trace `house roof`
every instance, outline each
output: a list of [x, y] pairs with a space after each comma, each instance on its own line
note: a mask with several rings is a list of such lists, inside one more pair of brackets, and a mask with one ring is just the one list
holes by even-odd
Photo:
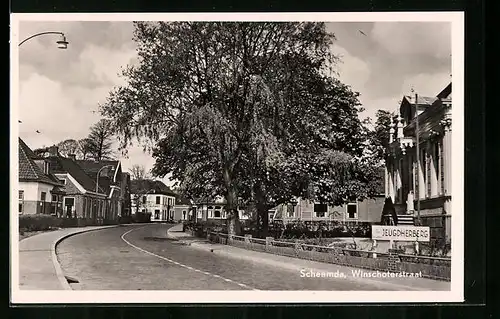
[[187, 199], [178, 194], [176, 195], [176, 199], [175, 201], [176, 205], [191, 205], [191, 202]]
[[19, 139], [19, 181], [27, 181], [40, 182], [44, 183], [58, 186], [62, 186], [61, 182], [54, 176], [50, 174], [45, 174], [42, 169], [35, 162], [35, 160], [44, 160], [35, 154], [25, 143], [20, 137]]
[[116, 184], [113, 181], [115, 175], [115, 171], [117, 168], [120, 174], [116, 174], [117, 178], [117, 184], [121, 176], [121, 168], [120, 161], [116, 160], [103, 160], [99, 161], [89, 160], [76, 160], [76, 162], [85, 172], [88, 175], [94, 180], [98, 179], [97, 178], [97, 174], [104, 166], [111, 165], [115, 169], [103, 169], [99, 175], [99, 187], [105, 191], [106, 193], [110, 193], [111, 187], [109, 187]]
[[163, 182], [155, 180], [150, 180], [147, 179], [143, 180], [131, 180], [130, 193], [135, 194], [140, 194], [145, 192], [150, 193], [161, 194], [173, 196], [176, 196], [175, 192], [174, 192], [167, 186]]
[[[96, 183], [94, 179], [93, 179], [74, 161], [72, 159], [59, 156], [50, 156], [45, 159], [50, 162], [51, 173], [56, 174], [62, 174], [69, 173], [86, 191], [95, 192]], [[99, 193], [105, 194], [104, 190], [99, 186]]]
[[444, 99], [448, 97], [451, 94], [452, 90], [452, 84], [451, 82], [436, 96], [440, 99]]
[[417, 101], [419, 106], [429, 106], [433, 104], [438, 98], [436, 97], [418, 96], [416, 102], [415, 100], [415, 96], [409, 96], [407, 95], [403, 97], [412, 105], [414, 105]]
[[[107, 165], [112, 165], [115, 169], [119, 166], [120, 162], [117, 160], [103, 160], [99, 161], [87, 160], [76, 160], [76, 163], [90, 176], [95, 176], [101, 168]], [[114, 172], [114, 170], [110, 170], [106, 169], [102, 171], [100, 175], [102, 175], [113, 176]]]

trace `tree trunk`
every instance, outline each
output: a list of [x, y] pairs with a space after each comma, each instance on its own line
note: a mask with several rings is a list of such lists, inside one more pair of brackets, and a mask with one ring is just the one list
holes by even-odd
[[233, 235], [241, 235], [241, 224], [239, 218], [238, 210], [237, 205], [237, 194], [232, 182], [232, 179], [228, 169], [225, 169], [223, 173], [227, 189], [226, 200], [226, 209], [228, 225], [228, 234]]
[[258, 224], [260, 237], [264, 238], [268, 236], [269, 226], [269, 220], [268, 207], [264, 192], [263, 191], [260, 184], [257, 184], [254, 188], [255, 203], [257, 212], [258, 220]]

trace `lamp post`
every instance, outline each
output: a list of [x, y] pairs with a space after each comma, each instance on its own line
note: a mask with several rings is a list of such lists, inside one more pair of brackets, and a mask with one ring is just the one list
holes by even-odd
[[62, 32], [52, 31], [47, 31], [45, 32], [41, 32], [30, 36], [19, 43], [18, 46], [20, 46], [26, 42], [36, 37], [44, 35], [59, 35], [59, 40], [55, 42], [57, 43], [59, 49], [67, 49], [67, 47], [69, 43], [66, 39], [66, 35]]
[[99, 185], [99, 176], [102, 170], [108, 167], [112, 169], [113, 171], [114, 167], [113, 165], [106, 165], [102, 167], [101, 166], [101, 170], [100, 168], [97, 174], [96, 181], [96, 187], [95, 192], [98, 193]]
[[416, 146], [416, 150], [417, 156], [416, 154], [417, 166], [417, 179], [418, 183], [416, 188], [417, 200], [417, 221], [419, 226], [421, 225], [420, 210], [420, 194], [421, 196], [420, 187], [421, 187], [420, 182], [420, 174], [421, 170], [420, 163], [420, 153], [419, 128], [419, 124], [418, 103], [418, 94], [415, 93], [415, 112], [416, 116], [415, 120], [415, 124]]
[[[99, 170], [97, 174], [96, 181], [96, 186], [95, 193], [98, 194], [99, 188], [99, 176], [101, 172], [104, 168], [109, 167], [112, 169], [115, 168], [111, 165], [106, 165], [99, 169]], [[106, 202], [104, 202], [103, 204], [103, 208], [105, 204], [106, 205], [105, 210], [109, 213], [108, 207]], [[109, 208], [112, 209], [111, 204], [112, 206], [111, 202]], [[102, 214], [102, 209], [101, 212]]]

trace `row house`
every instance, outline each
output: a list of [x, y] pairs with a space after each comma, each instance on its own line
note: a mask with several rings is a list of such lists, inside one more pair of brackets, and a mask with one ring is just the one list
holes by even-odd
[[176, 202], [176, 194], [167, 186], [162, 181], [143, 179], [145, 180], [132, 180], [130, 189], [131, 197], [131, 206], [132, 214], [147, 214], [151, 216], [150, 219], [153, 222], [162, 222], [179, 220], [181, 216], [176, 216], [176, 212], [175, 208]]
[[301, 198], [295, 198], [288, 203], [282, 204], [275, 207], [269, 211], [269, 220], [280, 220], [285, 223], [296, 220], [309, 221], [325, 221], [356, 222], [380, 223], [385, 200], [384, 187], [384, 168], [379, 168], [378, 180], [373, 182], [376, 185], [375, 194], [369, 198], [347, 201], [342, 205], [336, 206]]
[[48, 163], [50, 172], [58, 178], [64, 185], [64, 194], [62, 203], [63, 211], [57, 216], [64, 218], [77, 218], [81, 220], [83, 224], [100, 224], [107, 220], [116, 220], [116, 216], [111, 211], [110, 202], [106, 193], [76, 162], [73, 158], [67, 158], [60, 155], [56, 146], [49, 148], [48, 155], [43, 159]]
[[18, 174], [19, 179], [18, 194], [18, 214], [44, 214], [61, 215], [63, 210], [62, 203], [64, 193], [63, 189], [64, 185], [56, 176], [50, 173], [49, 169], [49, 165], [45, 160], [34, 153], [25, 143], [21, 138], [18, 138], [18, 155], [19, 159]]
[[[217, 196], [213, 198], [202, 198], [196, 199], [191, 207], [192, 214], [194, 221], [206, 221], [221, 222], [227, 219], [226, 201], [223, 197]], [[250, 218], [243, 208], [238, 208], [238, 216], [240, 220], [246, 220]]]
[[186, 221], [190, 220], [193, 215], [193, 205], [190, 201], [178, 194], [176, 195], [175, 204], [175, 221]]
[[50, 147], [44, 155], [35, 154], [26, 144], [23, 140], [19, 138], [19, 214], [49, 214], [61, 218], [76, 218], [84, 220], [83, 224], [91, 223], [95, 224], [104, 221], [106, 213], [107, 196], [73, 159], [60, 156], [57, 147]]
[[120, 217], [125, 217], [130, 216], [131, 212], [130, 191], [130, 174], [122, 171], [121, 161], [115, 160], [103, 160], [99, 161], [89, 160], [75, 160], [73, 155], [69, 155], [85, 172], [85, 173], [98, 182], [100, 188], [108, 195], [109, 203], [109, 207], [108, 214]]
[[[425, 226], [429, 226], [431, 230], [431, 238], [451, 239], [451, 161], [452, 157], [451, 144], [452, 85], [451, 83], [435, 97], [411, 96], [404, 96], [400, 105], [398, 114], [394, 118], [390, 130], [388, 154], [386, 161], [386, 173], [385, 194], [394, 202], [398, 217], [406, 215], [414, 218], [415, 222]], [[419, 151], [417, 155], [417, 135]], [[397, 220], [391, 222], [398, 224]]]
[[360, 222], [379, 223], [381, 220], [381, 214], [384, 203], [384, 195], [380, 194], [368, 199], [347, 202], [343, 205], [335, 206], [299, 198], [295, 199], [289, 203], [279, 205], [269, 211], [269, 220], [281, 220], [285, 223], [296, 220], [309, 221], [330, 221], [353, 222]]

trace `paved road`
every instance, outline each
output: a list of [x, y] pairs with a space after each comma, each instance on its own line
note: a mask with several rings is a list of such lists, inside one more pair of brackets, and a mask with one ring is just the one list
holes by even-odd
[[365, 283], [338, 278], [303, 278], [299, 272], [222, 256], [183, 245], [178, 242], [165, 238], [167, 229], [173, 225], [156, 224], [144, 226], [126, 226], [80, 234], [66, 239], [57, 246], [57, 254], [65, 275], [78, 279], [79, 283], [71, 286], [76, 290], [210, 290], [240, 290], [245, 289], [268, 290], [384, 290], [373, 283]]

